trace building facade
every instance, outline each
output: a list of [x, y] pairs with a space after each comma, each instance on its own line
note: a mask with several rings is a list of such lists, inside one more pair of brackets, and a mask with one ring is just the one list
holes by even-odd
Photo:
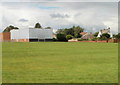
[[33, 28], [30, 28], [26, 29], [16, 29], [18, 30], [15, 29], [10, 31], [11, 33], [11, 39], [12, 41], [21, 42], [25, 42], [38, 41], [49, 41], [53, 39], [53, 29], [47, 29]]
[[102, 34], [107, 33], [111, 36], [109, 37], [113, 37], [112, 33], [111, 32], [109, 27], [108, 29], [106, 29], [100, 30], [97, 37], [101, 37]]

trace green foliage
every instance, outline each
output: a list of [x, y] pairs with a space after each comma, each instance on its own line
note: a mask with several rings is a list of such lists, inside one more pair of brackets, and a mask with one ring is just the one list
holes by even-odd
[[73, 38], [73, 36], [71, 35], [67, 35], [66, 38], [68, 40]]
[[100, 40], [106, 40], [108, 39], [104, 36], [100, 37]]
[[88, 41], [90, 39], [84, 39], [78, 38], [78, 41]]
[[98, 36], [99, 32], [95, 32], [94, 35], [96, 38]]
[[53, 38], [53, 41], [57, 41], [57, 39], [55, 38]]
[[57, 34], [64, 34], [64, 29], [58, 29], [56, 33]]
[[74, 25], [73, 29], [74, 31], [74, 35], [79, 34], [85, 30], [79, 26], [75, 27]]
[[38, 23], [36, 23], [35, 26], [35, 28], [41, 28], [41, 25]]
[[78, 41], [82, 41], [84, 39], [78, 38]]
[[76, 33], [74, 37], [77, 38], [81, 38], [82, 36], [79, 32], [77, 35]]
[[95, 41], [99, 38], [93, 38], [92, 41]]
[[118, 34], [113, 36], [114, 38], [119, 39], [120, 39], [120, 33], [118, 33]]
[[10, 26], [5, 28], [3, 32], [9, 32], [14, 29], [20, 29], [17, 27], [15, 27], [11, 25]]
[[102, 40], [106, 40], [110, 38], [110, 35], [107, 33], [103, 33], [100, 38]]
[[63, 33], [66, 35], [70, 35], [74, 36], [74, 33], [73, 28], [68, 28], [70, 29], [64, 29]]
[[56, 36], [58, 41], [67, 41], [66, 38], [65, 34], [57, 34]]
[[74, 26], [71, 28], [59, 29], [58, 29], [56, 33], [59, 34], [64, 34], [66, 36], [67, 35], [71, 35], [76, 38], [80, 38], [82, 36], [79, 34], [85, 30], [79, 26]]

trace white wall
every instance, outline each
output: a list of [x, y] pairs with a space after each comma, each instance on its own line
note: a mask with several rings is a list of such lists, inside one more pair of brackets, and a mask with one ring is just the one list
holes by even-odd
[[11, 30], [11, 39], [52, 39], [53, 37], [53, 29], [40, 29], [30, 28], [28, 29], [23, 29], [15, 30]]
[[45, 32], [45, 39], [52, 39], [53, 37], [53, 29], [45, 29], [44, 34]]
[[11, 33], [11, 39], [19, 39], [19, 30], [12, 30], [10, 31]]
[[53, 30], [51, 29], [38, 29], [30, 28], [29, 31], [29, 38], [32, 39], [52, 39], [53, 37]]
[[11, 32], [11, 39], [29, 39], [29, 29], [20, 29], [18, 30], [13, 30], [9, 31]]
[[29, 39], [29, 29], [20, 29], [19, 32], [19, 37], [20, 35], [19, 39]]

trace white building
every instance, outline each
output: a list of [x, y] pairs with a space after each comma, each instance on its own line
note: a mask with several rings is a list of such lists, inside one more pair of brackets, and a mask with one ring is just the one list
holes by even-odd
[[25, 29], [17, 29], [11, 30], [11, 40], [15, 41], [19, 41], [17, 42], [21, 41], [25, 42], [36, 41], [51, 40], [52, 40], [53, 36], [53, 29], [46, 29], [40, 28], [42, 29], [38, 28], [29, 28]]
[[107, 33], [111, 36], [109, 37], [113, 37], [112, 33], [111, 32], [109, 27], [108, 29], [106, 29], [100, 30], [97, 37], [100, 37], [102, 34]]

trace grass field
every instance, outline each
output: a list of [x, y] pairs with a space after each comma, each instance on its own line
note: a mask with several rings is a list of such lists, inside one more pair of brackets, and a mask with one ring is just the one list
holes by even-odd
[[16, 43], [10, 42], [12, 43], [3, 43], [3, 76], [2, 74], [3, 79], [3, 83], [117, 83], [118, 81], [118, 44], [114, 43], [92, 43], [62, 42], [42, 42], [22, 43]]

